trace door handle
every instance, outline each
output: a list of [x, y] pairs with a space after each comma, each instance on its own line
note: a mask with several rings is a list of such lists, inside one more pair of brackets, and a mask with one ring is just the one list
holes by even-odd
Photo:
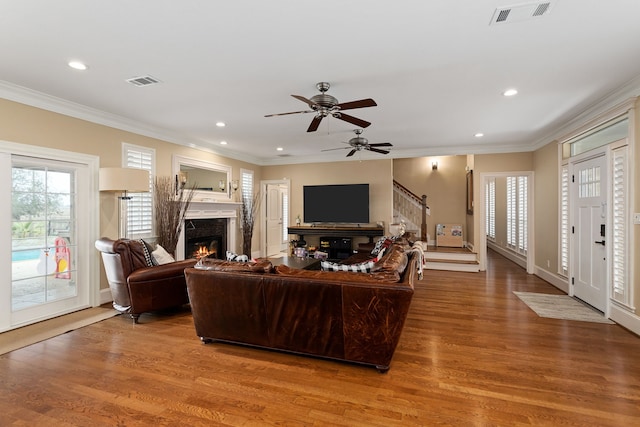
[[603, 245], [604, 247], [605, 245], [605, 240], [601, 240], [603, 241], [595, 241], [594, 243]]

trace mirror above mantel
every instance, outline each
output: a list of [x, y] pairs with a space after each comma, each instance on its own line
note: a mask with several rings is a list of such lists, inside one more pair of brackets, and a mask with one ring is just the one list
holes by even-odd
[[195, 187], [195, 191], [193, 199], [194, 202], [232, 202], [233, 191], [232, 168], [229, 166], [178, 155], [174, 155], [173, 160], [172, 171], [177, 183], [182, 184], [187, 188]]

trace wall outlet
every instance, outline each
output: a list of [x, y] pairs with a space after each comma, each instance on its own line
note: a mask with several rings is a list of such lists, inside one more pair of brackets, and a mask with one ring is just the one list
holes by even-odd
[[633, 220], [635, 225], [640, 224], [640, 213], [634, 213]]

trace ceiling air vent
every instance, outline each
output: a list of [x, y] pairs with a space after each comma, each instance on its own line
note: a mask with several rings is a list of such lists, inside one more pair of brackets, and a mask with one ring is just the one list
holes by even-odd
[[491, 25], [523, 21], [539, 17], [549, 13], [551, 6], [551, 2], [540, 2], [536, 3], [531, 3], [508, 7], [504, 7], [496, 9], [492, 18]]
[[160, 80], [156, 79], [155, 78], [148, 75], [147, 76], [143, 76], [131, 78], [126, 80], [128, 82], [136, 86], [146, 86], [155, 84], [160, 83]]

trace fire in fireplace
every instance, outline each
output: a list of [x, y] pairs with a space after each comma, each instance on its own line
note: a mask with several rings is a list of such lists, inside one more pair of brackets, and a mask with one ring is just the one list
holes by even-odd
[[200, 258], [206, 256], [221, 259], [225, 258], [226, 246], [227, 218], [213, 218], [211, 219], [194, 219], [185, 221], [185, 258]]

